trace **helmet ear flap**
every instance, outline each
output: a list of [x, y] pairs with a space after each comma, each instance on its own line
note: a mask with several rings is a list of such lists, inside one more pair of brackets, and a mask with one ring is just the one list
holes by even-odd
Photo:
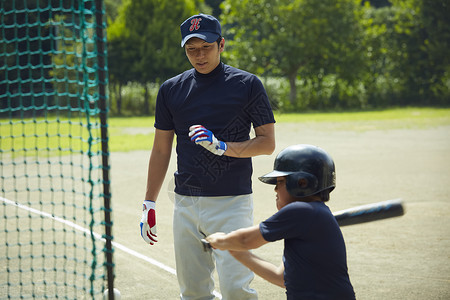
[[319, 183], [317, 178], [312, 173], [302, 172], [297, 172], [289, 175], [286, 179], [286, 188], [289, 193], [293, 196], [298, 197], [302, 197], [309, 196], [313, 194], [317, 191]]

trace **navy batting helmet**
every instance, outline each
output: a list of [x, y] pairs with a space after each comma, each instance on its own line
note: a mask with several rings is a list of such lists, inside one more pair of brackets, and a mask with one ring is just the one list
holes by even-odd
[[335, 187], [335, 166], [332, 158], [327, 152], [320, 148], [312, 145], [301, 144], [287, 147], [278, 154], [274, 163], [274, 170], [258, 179], [264, 183], [276, 185], [276, 177], [286, 176], [286, 188], [290, 195], [297, 197], [305, 197], [313, 195], [326, 190], [332, 191]]

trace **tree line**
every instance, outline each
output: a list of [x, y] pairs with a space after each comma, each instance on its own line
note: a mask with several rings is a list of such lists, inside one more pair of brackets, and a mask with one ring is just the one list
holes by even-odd
[[[448, 106], [450, 101], [450, 2], [446, 0], [182, 0], [104, 0], [106, 11], [108, 54], [109, 96], [112, 115], [150, 115], [154, 113], [155, 99], [160, 84], [165, 80], [191, 67], [180, 45], [179, 24], [191, 15], [201, 12], [215, 15], [221, 22], [227, 46], [221, 58], [225, 63], [257, 74], [263, 81], [274, 109], [286, 112], [295, 112], [311, 110], [334, 110], [367, 109], [397, 106]], [[71, 18], [69, 10], [60, 8], [60, 1], [52, 0], [47, 6], [31, 0], [7, 2], [1, 6], [0, 15], [3, 20], [0, 43], [3, 52], [0, 56], [3, 66], [0, 70], [0, 109], [6, 105], [21, 107], [53, 105], [51, 95], [61, 90], [60, 95], [67, 95], [67, 104], [77, 100], [79, 72], [81, 46], [80, 39], [80, 18]], [[69, 8], [75, 11], [92, 3], [73, 1]], [[93, 59], [86, 62], [88, 67], [96, 67]], [[58, 34], [70, 38], [50, 39]], [[69, 71], [54, 66], [69, 66]], [[89, 23], [92, 16], [84, 14]]]
[[[159, 83], [191, 67], [180, 45], [179, 25], [184, 20], [197, 12], [216, 13], [222, 24], [226, 47], [223, 57], [223, 62], [257, 74], [263, 80], [274, 108], [285, 111], [361, 109], [411, 105], [424, 106], [445, 106], [449, 104], [450, 64], [448, 52], [450, 40], [450, 5], [449, 1], [427, 0], [389, 0], [379, 1], [343, 0], [232, 0], [216, 1], [172, 0], [135, 0], [121, 2], [115, 19], [110, 21], [108, 32], [108, 53], [112, 108], [114, 113], [120, 114], [136, 101], [140, 103], [134, 110], [151, 115]], [[124, 93], [123, 88], [129, 86], [135, 86]]]

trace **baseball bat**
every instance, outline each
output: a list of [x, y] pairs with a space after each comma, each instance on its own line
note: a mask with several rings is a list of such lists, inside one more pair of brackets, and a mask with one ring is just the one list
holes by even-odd
[[333, 213], [340, 227], [345, 226], [375, 221], [390, 218], [402, 216], [404, 213], [404, 208], [402, 199], [395, 199], [386, 201], [369, 204], [355, 207], [343, 210]]
[[[390, 218], [402, 216], [404, 213], [404, 208], [402, 199], [395, 199], [355, 207], [343, 210], [333, 213], [334, 216], [340, 227], [345, 226], [364, 223]], [[211, 247], [210, 243], [206, 239], [201, 239], [204, 251], [208, 251]]]
[[203, 239], [201, 239], [202, 245], [203, 245], [203, 249], [205, 252], [212, 248], [210, 244], [207, 240]]

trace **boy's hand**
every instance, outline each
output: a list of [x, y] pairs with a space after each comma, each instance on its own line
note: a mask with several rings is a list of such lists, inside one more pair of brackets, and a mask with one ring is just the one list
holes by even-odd
[[221, 248], [220, 245], [220, 241], [226, 234], [222, 232], [217, 232], [205, 238], [205, 240], [209, 243], [210, 247], [214, 249], [224, 250], [226, 249]]

